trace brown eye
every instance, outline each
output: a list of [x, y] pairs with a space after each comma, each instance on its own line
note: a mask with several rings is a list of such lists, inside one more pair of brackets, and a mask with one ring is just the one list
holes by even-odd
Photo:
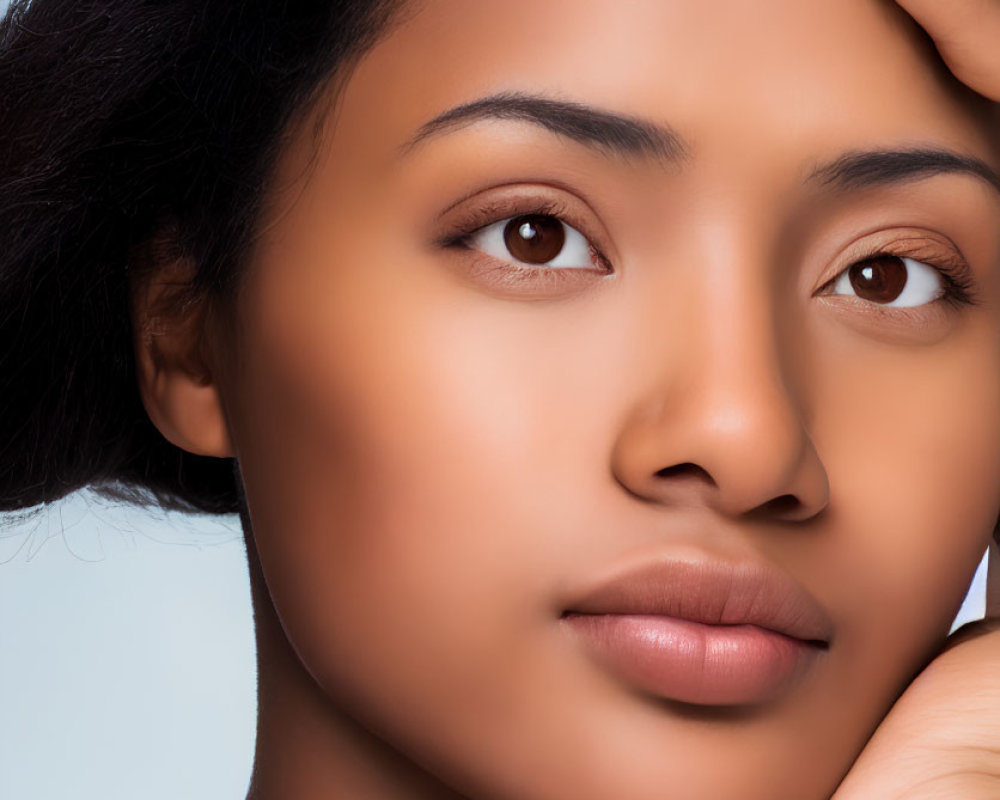
[[850, 267], [848, 272], [850, 283], [857, 296], [872, 302], [887, 304], [898, 298], [907, 283], [907, 269], [902, 259], [894, 256], [883, 255], [860, 262]]
[[882, 254], [857, 262], [838, 276], [833, 287], [833, 294], [853, 295], [863, 300], [881, 305], [898, 306], [917, 306], [932, 302], [942, 297], [945, 293], [944, 279], [938, 270], [914, 259]]
[[499, 260], [552, 269], [595, 269], [607, 272], [595, 250], [581, 233], [552, 214], [526, 214], [499, 221], [480, 229], [468, 237], [469, 245]]
[[563, 248], [566, 238], [563, 224], [553, 216], [537, 215], [526, 215], [513, 218], [505, 225], [503, 234], [504, 242], [508, 250], [517, 260], [534, 264], [544, 264], [556, 258]]

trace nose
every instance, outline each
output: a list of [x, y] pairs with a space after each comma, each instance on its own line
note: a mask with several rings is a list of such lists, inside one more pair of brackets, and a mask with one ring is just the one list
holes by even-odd
[[666, 505], [705, 505], [728, 517], [763, 517], [788, 521], [803, 521], [818, 515], [829, 503], [829, 478], [807, 427], [808, 412], [796, 383], [795, 363], [802, 363], [798, 343], [789, 330], [779, 333], [773, 302], [764, 291], [735, 293], [732, 302], [717, 302], [692, 314], [692, 333], [683, 349], [663, 353], [645, 380], [619, 431], [612, 455], [612, 471], [619, 484], [631, 494], [646, 501]]

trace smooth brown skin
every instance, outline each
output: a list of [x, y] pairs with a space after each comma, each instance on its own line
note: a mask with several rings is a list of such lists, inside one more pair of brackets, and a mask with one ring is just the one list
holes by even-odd
[[[843, 191], [807, 179], [814, 166], [859, 149], [936, 146], [999, 164], [987, 107], [936, 66], [915, 26], [895, 7], [871, 0], [686, 3], [556, 0], [429, 0], [359, 62], [333, 114], [325, 101], [298, 120], [278, 165], [258, 243], [234, 309], [203, 306], [180, 319], [155, 312], [162, 287], [186, 274], [186, 264], [171, 264], [137, 299], [140, 365], [145, 406], [166, 437], [191, 451], [239, 458], [254, 529], [251, 551], [260, 654], [260, 725], [254, 798], [495, 798], [499, 799], [829, 798], [904, 684], [941, 644], [1000, 510], [1000, 194], [970, 175], [940, 175], [874, 189]], [[764, 558], [808, 588], [835, 622], [834, 645], [799, 684], [751, 713], [686, 713], [633, 690], [593, 662], [557, 623], [570, 596], [625, 563], [659, 554]], [[426, 121], [449, 108], [499, 91], [520, 91], [579, 102], [673, 126], [688, 142], [688, 159], [669, 166], [606, 156], [524, 122], [482, 122], [436, 135], [401, 158], [400, 149]], [[512, 269], [485, 255], [437, 243], [471, 212], [511, 193], [553, 200], [616, 268], [612, 278], [586, 269], [561, 271], [562, 283], [503, 280]], [[963, 254], [977, 303], [891, 309], [829, 292], [830, 281], [876, 245], [928, 260]]]

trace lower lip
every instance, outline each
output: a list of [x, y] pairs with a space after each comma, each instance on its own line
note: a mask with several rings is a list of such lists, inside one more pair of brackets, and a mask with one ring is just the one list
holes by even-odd
[[761, 704], [774, 699], [786, 691], [821, 652], [820, 646], [753, 625], [713, 625], [664, 616], [611, 614], [571, 614], [561, 619], [585, 640], [599, 660], [635, 687], [663, 698], [691, 704], [721, 706]]

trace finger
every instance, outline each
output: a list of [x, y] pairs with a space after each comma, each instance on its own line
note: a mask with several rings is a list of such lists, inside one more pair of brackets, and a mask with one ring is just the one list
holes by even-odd
[[975, 91], [995, 101], [1000, 101], [1000, 0], [897, 0], [898, 4], [912, 16], [931, 36], [943, 60], [957, 77]]
[[883, 720], [831, 800], [870, 800], [874, 798], [906, 798], [910, 800], [934, 798], [961, 798], [965, 800], [983, 800], [1000, 797], [1000, 753], [995, 744], [1000, 738], [1000, 674], [995, 667], [1000, 659], [1000, 630], [989, 628], [989, 624], [977, 623], [978, 627], [968, 626], [967, 638], [955, 641], [912, 681]]

